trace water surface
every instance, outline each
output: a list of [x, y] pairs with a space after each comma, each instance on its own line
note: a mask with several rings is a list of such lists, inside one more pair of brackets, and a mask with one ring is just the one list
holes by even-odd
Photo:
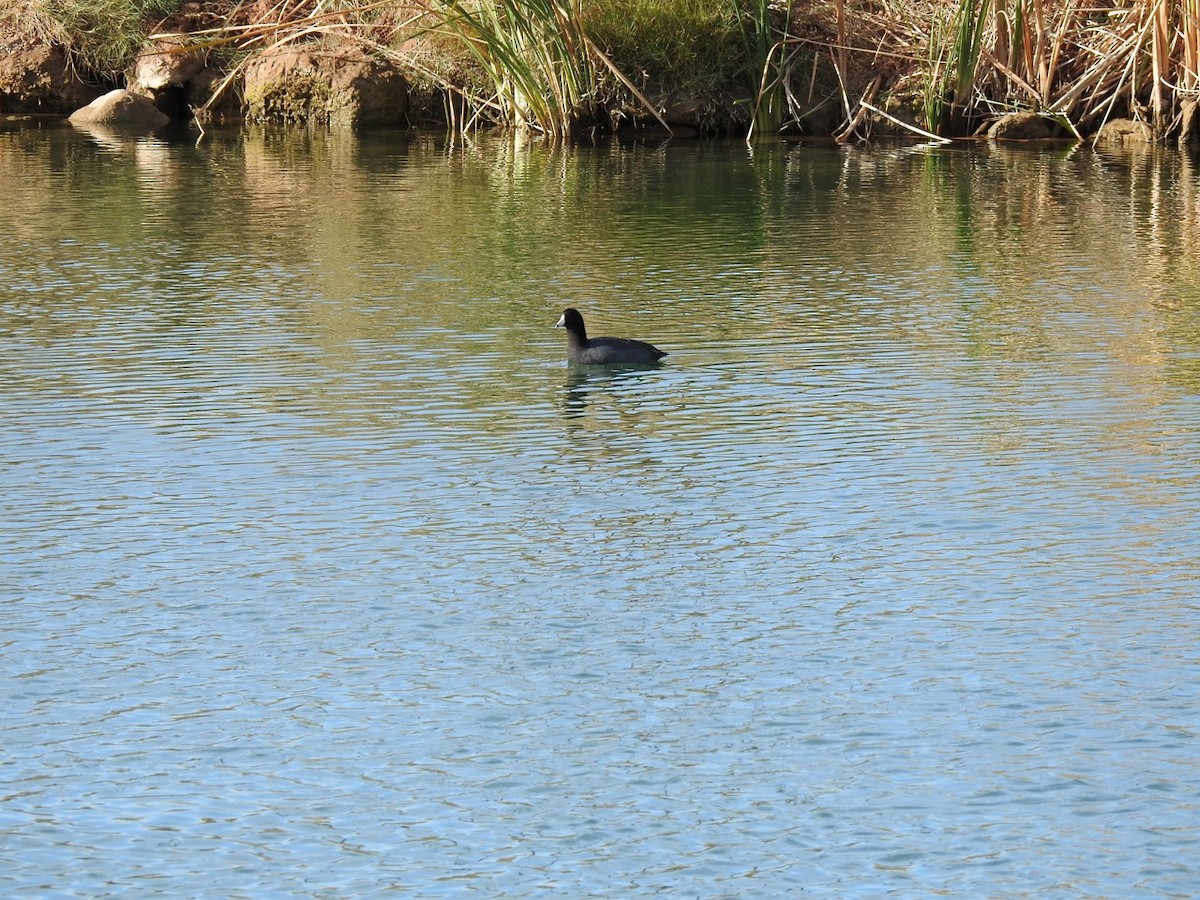
[[[124, 141], [45, 124], [7, 123], [0, 133], [0, 697], [0, 891], [13, 896], [727, 896], [1194, 896], [1198, 889], [1199, 526], [1200, 192], [1192, 158], [1175, 154], [709, 143], [541, 149], [494, 138], [459, 148], [436, 139], [251, 132]], [[582, 308], [592, 331], [648, 339], [671, 352], [662, 368], [638, 372], [570, 371], [555, 320], [565, 304]]]

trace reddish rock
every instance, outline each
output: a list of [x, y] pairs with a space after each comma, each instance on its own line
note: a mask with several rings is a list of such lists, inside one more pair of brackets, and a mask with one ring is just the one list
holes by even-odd
[[352, 126], [403, 125], [407, 122], [408, 90], [406, 81], [398, 70], [385, 62], [369, 56], [360, 48], [352, 46], [333, 48], [305, 46], [285, 48], [265, 54], [248, 65], [244, 74], [244, 91], [248, 118], [255, 121], [312, 122]]

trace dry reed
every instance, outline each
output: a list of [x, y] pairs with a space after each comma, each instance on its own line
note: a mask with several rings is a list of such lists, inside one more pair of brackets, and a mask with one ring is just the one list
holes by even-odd
[[[1126, 116], [1145, 122], [1159, 138], [1177, 131], [1187, 106], [1200, 99], [1200, 0], [992, 0], [962, 0], [903, 3], [833, 0], [831, 4], [809, 3], [805, 14], [811, 19], [826, 15], [826, 39], [800, 38], [794, 43], [825, 44], [839, 82], [846, 128], [858, 120], [858, 104], [849, 100], [846, 84], [867, 82], [869, 73], [882, 74], [892, 88], [915, 81], [918, 111], [931, 130], [954, 129], [1015, 109], [1035, 110], [1074, 129], [1097, 127], [1112, 116]], [[906, 54], [911, 63], [906, 67], [895, 61]]]

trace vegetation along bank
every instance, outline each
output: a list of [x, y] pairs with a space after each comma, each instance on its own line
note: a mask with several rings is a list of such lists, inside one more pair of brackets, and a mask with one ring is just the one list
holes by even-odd
[[0, 0], [0, 114], [71, 113], [108, 91], [126, 89], [172, 119], [206, 122], [232, 119], [358, 126], [479, 128], [501, 126], [572, 138], [617, 130], [697, 135], [794, 133], [832, 136], [844, 142], [900, 132], [942, 137], [1079, 138], [1192, 142], [1197, 137], [1195, 114], [1200, 93], [1200, 0], [585, 0]]

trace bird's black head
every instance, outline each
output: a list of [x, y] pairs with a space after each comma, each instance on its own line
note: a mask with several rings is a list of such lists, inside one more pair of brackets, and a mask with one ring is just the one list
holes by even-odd
[[583, 317], [578, 310], [571, 308], [566, 308], [555, 326], [565, 328], [570, 332], [581, 337], [585, 337], [586, 335]]

